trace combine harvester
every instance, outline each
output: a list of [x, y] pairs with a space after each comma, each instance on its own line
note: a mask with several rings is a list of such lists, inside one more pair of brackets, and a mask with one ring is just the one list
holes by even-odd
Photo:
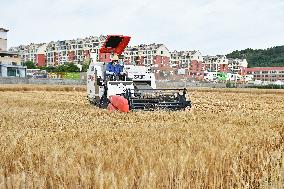
[[[130, 65], [124, 65], [124, 77], [117, 78], [117, 77], [106, 75], [106, 67], [109, 62], [96, 62], [97, 56], [96, 54], [92, 54], [92, 60], [87, 73], [87, 87], [88, 99], [90, 103], [101, 108], [106, 108], [111, 111], [116, 110], [123, 112], [128, 112], [131, 110], [151, 110], [160, 109], [179, 110], [183, 110], [187, 108], [191, 108], [191, 101], [186, 99], [186, 89], [156, 89], [155, 76], [151, 71], [150, 67]], [[114, 55], [121, 55], [128, 44], [130, 40], [129, 36], [112, 35], [108, 36], [99, 53], [110, 53]]]

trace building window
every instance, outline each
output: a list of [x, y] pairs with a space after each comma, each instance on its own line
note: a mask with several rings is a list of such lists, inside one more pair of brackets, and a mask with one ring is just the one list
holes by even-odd
[[7, 75], [8, 77], [12, 76], [16, 76], [17, 70], [17, 69], [12, 67], [8, 67], [7, 70]]

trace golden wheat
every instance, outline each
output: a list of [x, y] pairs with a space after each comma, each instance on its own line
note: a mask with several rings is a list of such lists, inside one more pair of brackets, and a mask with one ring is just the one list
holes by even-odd
[[85, 87], [79, 87], [74, 90], [73, 86], [10, 86], [0, 86], [0, 188], [281, 188], [284, 184], [284, 96], [282, 91], [274, 94], [266, 90], [214, 90], [208, 89], [190, 90], [190, 95], [194, 105], [191, 111], [177, 112], [169, 112], [165, 111], [149, 112], [112, 113], [89, 105], [86, 99]]

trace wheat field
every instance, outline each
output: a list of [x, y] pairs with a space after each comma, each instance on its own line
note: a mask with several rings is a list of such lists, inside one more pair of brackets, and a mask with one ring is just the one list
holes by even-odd
[[165, 111], [148, 112], [112, 113], [89, 105], [86, 99], [85, 87], [64, 86], [2, 85], [0, 89], [0, 188], [270, 188], [281, 189], [284, 185], [284, 91], [278, 90], [226, 89], [188, 89], [193, 105], [192, 110], [188, 111], [169, 112]]

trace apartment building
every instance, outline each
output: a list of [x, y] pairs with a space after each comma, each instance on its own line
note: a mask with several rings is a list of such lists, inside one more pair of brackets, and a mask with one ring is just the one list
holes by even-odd
[[126, 64], [143, 65], [144, 61], [145, 60], [141, 60], [145, 57], [141, 56], [144, 54], [138, 51], [140, 51], [139, 46], [135, 46], [133, 47], [126, 47], [124, 54], [123, 52], [124, 58], [125, 65]]
[[92, 52], [99, 53], [99, 49], [101, 44], [104, 39], [101, 35], [101, 37], [96, 37], [93, 36], [82, 39], [70, 40], [51, 42], [47, 45], [46, 50], [46, 61], [47, 65], [58, 65], [63, 64], [67, 62], [82, 63], [90, 58], [90, 53]]
[[[176, 76], [175, 78], [179, 78], [179, 76], [183, 78], [190, 78], [200, 80], [204, 78], [204, 72], [221, 72], [244, 75], [246, 74], [246, 69], [248, 64], [245, 59], [228, 59], [225, 55], [209, 56], [202, 56], [201, 51], [176, 51], [170, 52], [164, 44], [154, 44], [143, 44], [134, 46], [130, 46], [126, 48], [123, 54], [125, 64], [130, 64], [150, 66], [158, 78], [168, 78]], [[100, 53], [99, 49], [106, 39], [106, 36], [101, 35], [100, 37], [92, 36], [80, 39], [66, 40], [46, 43], [23, 45], [10, 49], [13, 51], [19, 52], [21, 58], [21, 62], [31, 61], [35, 62], [37, 66], [54, 66], [63, 64], [69, 62], [80, 64], [87, 62], [91, 59], [91, 52], [98, 54], [97, 60], [103, 62], [111, 62], [111, 53]]]
[[38, 66], [49, 66], [60, 65], [68, 62], [72, 62], [80, 64], [90, 59], [90, 53], [93, 52], [99, 54], [99, 50], [100, 46], [105, 39], [105, 36], [95, 37], [97, 36], [92, 36], [81, 39], [66, 40], [46, 43], [37, 44], [23, 45], [16, 47], [11, 48], [10, 50], [16, 51], [20, 53], [21, 58], [21, 62], [32, 61]]
[[124, 60], [126, 64], [132, 64], [150, 66], [157, 68], [168, 67], [170, 67], [170, 53], [166, 46], [163, 44], [154, 44], [156, 43], [148, 45], [144, 44], [136, 46], [126, 48], [124, 54]]
[[0, 28], [0, 51], [7, 51], [7, 34], [9, 30], [2, 28]]
[[170, 61], [172, 67], [177, 68], [186, 68], [186, 69], [190, 67], [192, 61], [195, 60], [193, 61], [203, 62], [203, 58], [201, 52], [199, 51], [178, 51], [174, 50], [176, 51], [171, 52], [171, 56]]
[[20, 59], [18, 53], [17, 53], [13, 51], [7, 51], [7, 34], [9, 30], [2, 28], [0, 28], [0, 64], [12, 65], [17, 66], [15, 65], [20, 65]]
[[46, 66], [46, 50], [47, 44], [43, 44], [39, 46], [36, 51], [36, 54], [34, 55], [35, 59], [33, 62], [35, 62], [37, 66], [43, 67], [41, 66]]
[[170, 56], [171, 56], [170, 52], [167, 47], [163, 44], [157, 44], [153, 43], [148, 45], [144, 44], [136, 46], [126, 48], [124, 54], [124, 60], [125, 64], [129, 64], [142, 65], [152, 67], [153, 72], [155, 73], [157, 78], [165, 78], [170, 76], [174, 74], [174, 71], [170, 63]]
[[[42, 51], [42, 46], [43, 46], [47, 45], [43, 43], [39, 44], [36, 44], [32, 43], [29, 45], [21, 45], [17, 47], [14, 47], [10, 48], [10, 51], [18, 52], [20, 55], [20, 59], [22, 63], [27, 61], [31, 61], [34, 62], [39, 65], [45, 63], [45, 60], [41, 60], [44, 62], [37, 62], [39, 61], [38, 58], [39, 51]], [[42, 52], [43, 54], [46, 52]]]
[[280, 80], [280, 81], [284, 81], [284, 67], [255, 67], [253, 68], [246, 68], [244, 73], [247, 75], [253, 75], [253, 80], [257, 80], [266, 81], [274, 82]]
[[171, 57], [170, 61], [171, 63], [171, 67], [175, 68], [176, 70], [177, 75], [182, 75], [191, 78], [198, 79], [202, 78], [203, 72], [203, 57], [200, 51], [175, 51], [171, 52]]
[[246, 59], [229, 59], [228, 64], [228, 70], [232, 73], [237, 73], [241, 75], [245, 75], [246, 73], [245, 74], [245, 70], [248, 66], [248, 63]]
[[20, 65], [20, 57], [18, 54], [18, 53], [11, 51], [7, 51], [7, 34], [9, 30], [2, 28], [0, 28], [0, 77], [26, 77], [26, 67]]
[[245, 74], [245, 70], [248, 66], [248, 63], [246, 59], [233, 59], [229, 58], [229, 59], [224, 55], [219, 55], [215, 56], [204, 56], [204, 60], [203, 64], [204, 70], [214, 72], [222, 72], [236, 74], [244, 75]]
[[215, 56], [204, 56], [204, 64], [203, 62], [204, 70], [205, 70], [213, 72], [228, 72], [229, 70], [229, 61], [226, 57], [225, 55], [219, 55]]

